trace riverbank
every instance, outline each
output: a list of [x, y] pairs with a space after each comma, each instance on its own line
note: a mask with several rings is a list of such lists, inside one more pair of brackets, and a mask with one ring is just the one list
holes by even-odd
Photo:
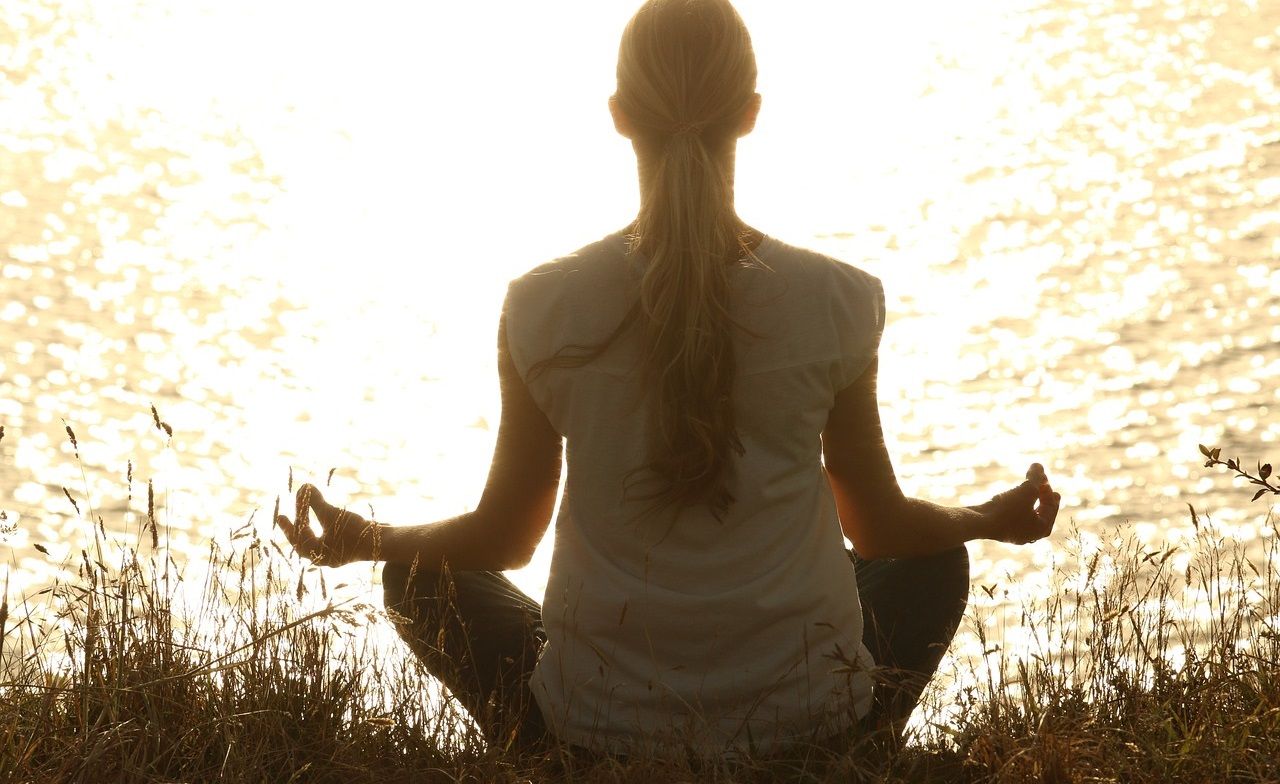
[[[426, 686], [428, 678], [396, 643], [379, 606], [341, 597], [346, 586], [291, 557], [249, 522], [222, 547], [210, 545], [207, 564], [181, 563], [165, 546], [166, 521], [149, 488], [130, 537], [107, 536], [128, 526], [107, 524], [85, 499], [67, 497], [84, 519], [85, 544], [63, 568], [68, 579], [20, 601], [5, 590], [0, 639], [0, 780], [30, 782], [511, 782], [566, 781], [608, 784], [666, 781], [757, 782], [788, 781], [1259, 781], [1280, 779], [1280, 525], [1273, 515], [1248, 553], [1211, 522], [1191, 513], [1192, 535], [1155, 549], [1120, 530], [1102, 538], [1064, 531], [1056, 545], [1062, 554], [1048, 598], [1024, 604], [1021, 625], [1006, 625], [974, 602], [964, 624], [983, 644], [981, 656], [951, 658], [950, 688], [930, 691], [904, 751], [886, 758], [861, 746], [846, 751], [802, 750], [786, 758], [726, 760], [707, 765], [649, 759], [626, 761], [520, 756], [486, 747], [453, 705]], [[975, 598], [997, 589], [975, 583]]]

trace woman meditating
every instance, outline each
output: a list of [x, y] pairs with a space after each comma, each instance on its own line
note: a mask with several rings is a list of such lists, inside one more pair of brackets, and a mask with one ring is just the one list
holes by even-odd
[[[1060, 502], [1039, 465], [1030, 466], [1025, 482], [977, 507], [953, 508], [903, 496], [885, 448], [876, 397], [877, 351], [886, 316], [880, 281], [855, 267], [766, 235], [740, 221], [734, 209], [735, 140], [751, 131], [761, 106], [748, 30], [727, 0], [649, 0], [624, 30], [610, 108], [617, 131], [631, 141], [637, 158], [642, 205], [630, 226], [512, 281], [497, 331], [502, 417], [489, 478], [475, 511], [441, 522], [404, 526], [375, 523], [326, 502], [310, 484], [298, 491], [296, 518], [276, 520], [298, 552], [324, 566], [383, 559], [386, 607], [407, 643], [475, 719], [490, 742], [505, 746], [555, 741], [604, 752], [776, 750], [791, 744], [855, 739], [878, 729], [899, 732], [944, 653], [966, 606], [969, 574], [965, 542], [978, 537], [1025, 544], [1050, 534]], [[562, 460], [568, 466], [543, 604], [522, 594], [501, 572], [527, 565], [556, 507]]]

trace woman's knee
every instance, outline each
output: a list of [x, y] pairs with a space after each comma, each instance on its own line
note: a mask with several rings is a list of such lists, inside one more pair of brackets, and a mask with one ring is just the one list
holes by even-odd
[[957, 547], [943, 551], [935, 555], [930, 567], [935, 595], [943, 605], [951, 608], [948, 613], [952, 622], [957, 626], [967, 607], [970, 590], [970, 562], [967, 548], [962, 544]]
[[956, 547], [945, 550], [935, 555], [933, 567], [943, 590], [948, 593], [956, 595], [962, 603], [967, 604], [970, 581], [970, 560], [966, 545], [962, 544]]
[[417, 600], [432, 598], [441, 593], [441, 573], [424, 569], [415, 565], [387, 562], [383, 566], [382, 577], [385, 607], [407, 607]]
[[944, 551], [936, 555], [939, 567], [948, 575], [963, 579], [967, 584], [970, 574], [970, 560], [966, 545], [962, 544]]
[[385, 606], [390, 607], [401, 605], [408, 594], [407, 585], [410, 579], [410, 567], [403, 564], [388, 562], [383, 565], [382, 580]]

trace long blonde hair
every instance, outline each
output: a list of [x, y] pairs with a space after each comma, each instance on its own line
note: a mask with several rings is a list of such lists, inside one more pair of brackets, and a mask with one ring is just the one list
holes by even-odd
[[749, 33], [728, 0], [648, 0], [632, 18], [624, 31], [618, 59], [616, 105], [626, 117], [642, 168], [642, 206], [629, 238], [631, 251], [645, 258], [637, 305], [605, 342], [594, 347], [565, 347], [585, 351], [573, 357], [559, 355], [544, 363], [547, 368], [589, 363], [638, 320], [642, 333], [642, 378], [650, 396], [646, 471], [659, 485], [645, 495], [657, 509], [705, 504], [720, 518], [735, 500], [727, 487], [733, 457], [744, 452], [736, 430], [731, 394], [736, 368], [729, 286], [730, 266], [751, 255], [732, 201], [732, 151], [747, 109], [755, 99], [756, 65]]

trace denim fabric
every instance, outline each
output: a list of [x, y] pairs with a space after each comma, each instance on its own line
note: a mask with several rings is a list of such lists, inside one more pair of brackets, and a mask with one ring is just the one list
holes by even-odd
[[926, 685], [935, 672], [953, 637], [967, 605], [969, 586], [969, 562], [967, 549], [963, 546], [917, 558], [864, 560], [850, 550], [849, 555], [854, 564], [864, 618], [863, 642], [882, 671], [872, 712], [863, 725], [871, 728], [891, 727], [900, 733]]

